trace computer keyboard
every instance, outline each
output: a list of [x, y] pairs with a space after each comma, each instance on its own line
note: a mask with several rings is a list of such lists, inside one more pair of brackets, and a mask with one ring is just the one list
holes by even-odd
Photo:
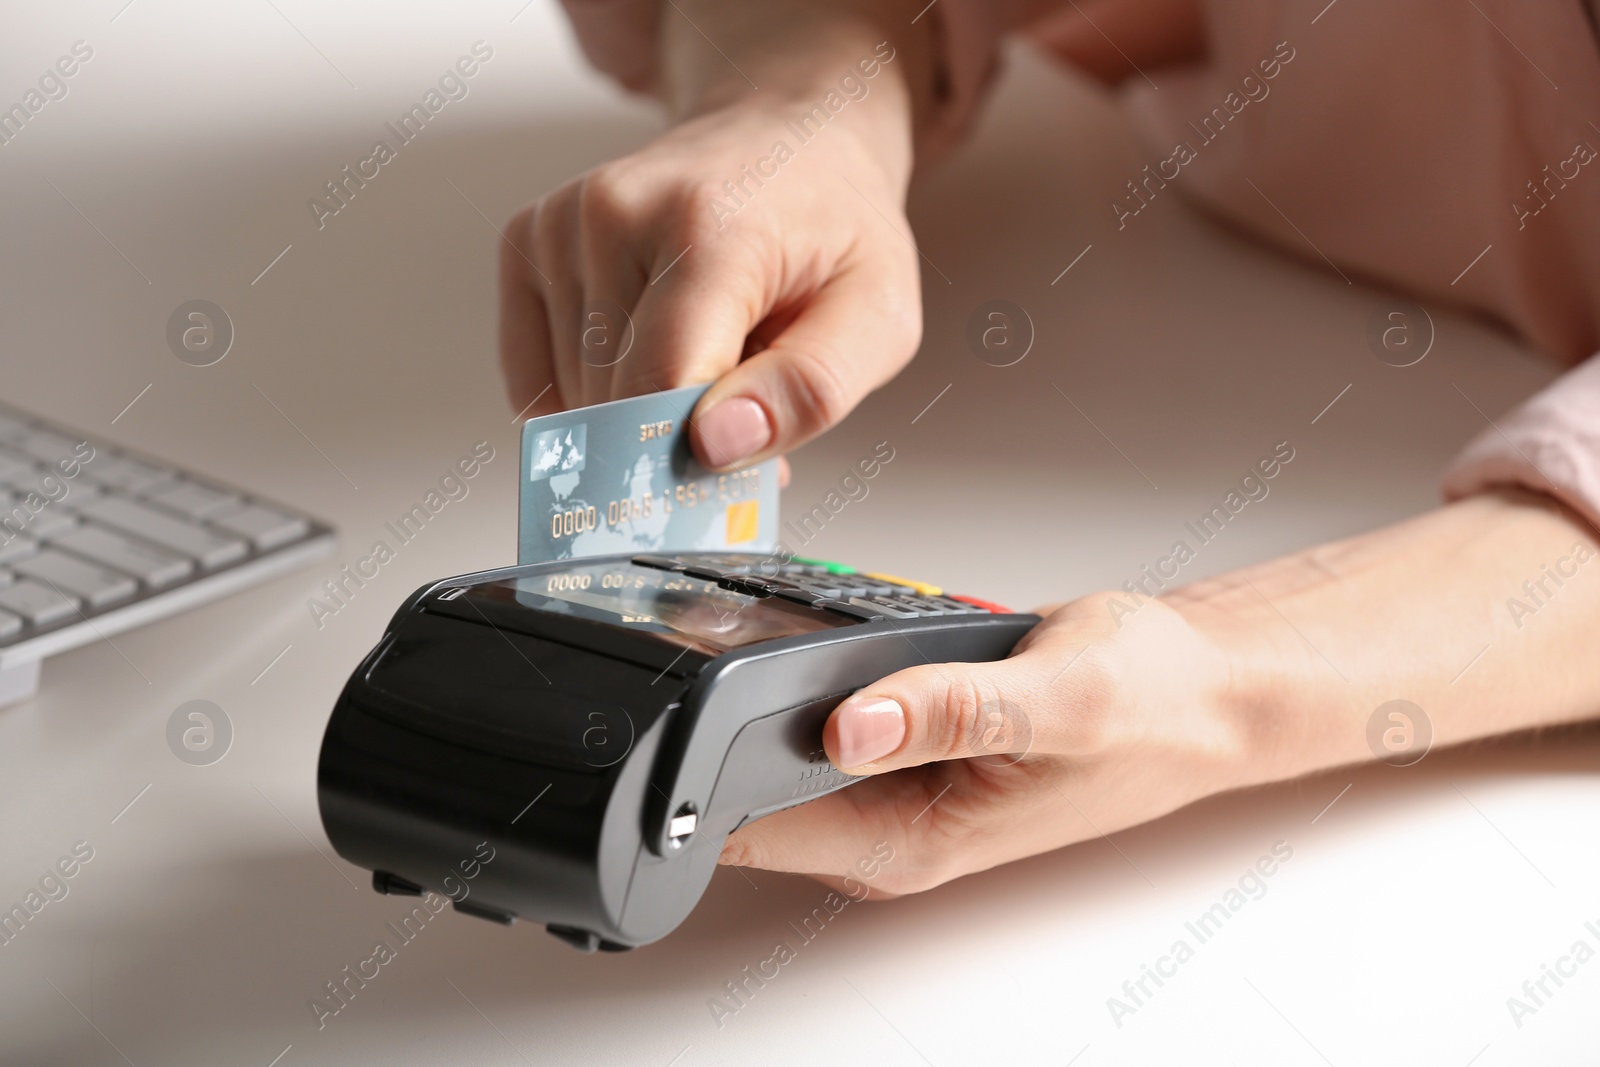
[[300, 566], [330, 552], [335, 538], [330, 527], [294, 510], [231, 487], [0, 405], [0, 706], [31, 694], [37, 683], [39, 662], [47, 656], [209, 600]]

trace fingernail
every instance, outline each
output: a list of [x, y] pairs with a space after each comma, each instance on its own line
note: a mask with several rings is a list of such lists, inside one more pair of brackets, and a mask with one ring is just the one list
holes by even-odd
[[906, 729], [904, 710], [896, 701], [886, 698], [875, 698], [858, 702], [848, 701], [839, 708], [836, 714], [841, 766], [846, 768], [862, 766], [893, 753], [904, 740]]
[[755, 401], [747, 397], [735, 397], [719, 402], [695, 420], [701, 444], [707, 458], [716, 466], [732, 465], [756, 454], [768, 446], [772, 439], [772, 426], [763, 408]]

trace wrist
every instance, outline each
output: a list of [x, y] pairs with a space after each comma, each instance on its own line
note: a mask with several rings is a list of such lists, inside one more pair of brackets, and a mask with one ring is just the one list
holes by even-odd
[[1232, 755], [1236, 787], [1264, 784], [1312, 771], [1328, 763], [1312, 751], [1315, 709], [1325, 704], [1328, 668], [1260, 591], [1260, 576], [1245, 572], [1197, 583], [1163, 598], [1214, 650], [1226, 669], [1226, 682], [1215, 690], [1212, 699], [1214, 714], [1234, 743]]
[[848, 129], [864, 143], [907, 158], [902, 170], [909, 176], [911, 142], [920, 125], [932, 111], [936, 60], [930, 20], [914, 21], [913, 0], [803, 0], [774, 7], [741, 0], [678, 0], [664, 12], [660, 44], [661, 92], [673, 117], [681, 122], [716, 112], [744, 110], [774, 118], [776, 128], [795, 121], [801, 134], [813, 135], [827, 125]]
[[[1164, 599], [1225, 650], [1235, 678], [1227, 701], [1234, 719], [1248, 728], [1254, 781], [1271, 781], [1403, 752], [1372, 731], [1385, 705], [1401, 699], [1417, 708], [1427, 729], [1417, 732], [1423, 750], [1508, 730], [1593, 717], [1600, 702], [1600, 673], [1591, 645], [1600, 602], [1594, 583], [1577, 579], [1578, 559], [1593, 559], [1592, 530], [1546, 497], [1515, 490], [1471, 497], [1396, 524], [1176, 590]], [[1534, 626], [1526, 618], [1536, 597], [1543, 622], [1566, 611], [1568, 623]]]
[[810, 91], [796, 87], [743, 99], [689, 117], [662, 140], [682, 144], [702, 157], [707, 146], [715, 143], [765, 176], [795, 160], [795, 167], [816, 177], [843, 175], [883, 211], [903, 211], [914, 162], [910, 130], [903, 104], [903, 94], [881, 65], [871, 80], [858, 74], [843, 89], [837, 81]]

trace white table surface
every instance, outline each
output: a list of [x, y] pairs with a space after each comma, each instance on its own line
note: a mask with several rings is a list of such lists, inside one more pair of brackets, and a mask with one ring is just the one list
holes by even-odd
[[[241, 595], [49, 661], [39, 697], [0, 714], [0, 904], [10, 906], [77, 840], [95, 857], [0, 955], [0, 1060], [8, 1064], [746, 1064], [836, 1060], [879, 1063], [1575, 1064], [1594, 1061], [1600, 963], [1588, 964], [1518, 1028], [1505, 1002], [1600, 921], [1597, 735], [1583, 729], [1433, 754], [1414, 768], [1369, 767], [1208, 801], [1155, 823], [883, 905], [853, 906], [720, 1029], [706, 1003], [822, 900], [808, 879], [722, 870], [692, 918], [666, 940], [626, 956], [580, 956], [528, 923], [509, 930], [445, 914], [320, 1032], [307, 1001], [409, 908], [330, 853], [313, 790], [320, 733], [338, 689], [401, 598], [424, 580], [513, 560], [516, 437], [494, 364], [494, 223], [563, 178], [647, 138], [659, 120], [588, 74], [548, 0], [389, 5], [98, 0], [6, 15], [0, 95], [8, 101], [80, 38], [95, 56], [0, 156], [5, 399], [304, 508], [337, 524], [343, 539], [331, 561]], [[785, 508], [805, 509], [875, 440], [891, 440], [897, 458], [812, 548], [1021, 605], [1119, 585], [1280, 439], [1294, 443], [1297, 459], [1191, 569], [1197, 575], [1370, 527], [1431, 505], [1440, 468], [1482, 421], [1453, 385], [1498, 414], [1553, 374], [1489, 327], [1431, 306], [1438, 338], [1427, 360], [1401, 371], [1373, 358], [1363, 329], [1387, 295], [1253, 245], [1168, 199], [1120, 234], [1103, 203], [1143, 162], [1113, 101], [1021, 53], [972, 145], [919, 189], [912, 209], [926, 269], [927, 335], [919, 360], [826, 439], [798, 452]], [[478, 38], [496, 48], [465, 100], [454, 103], [321, 232], [304, 202]], [[480, 439], [498, 450], [464, 502], [454, 503], [320, 631], [305, 601]], [[1144, 1006], [1115, 1026], [1106, 1003], [1279, 840], [1294, 858]], [[1027, 307], [1039, 336], [1027, 359], [1010, 369], [982, 365], [962, 340], [971, 309], [997, 296]], [[165, 348], [164, 322], [177, 303], [202, 296], [224, 306], [239, 334], [226, 360], [199, 370]], [[179, 762], [164, 739], [168, 715], [191, 698], [216, 701], [236, 729], [230, 753], [207, 768]]]

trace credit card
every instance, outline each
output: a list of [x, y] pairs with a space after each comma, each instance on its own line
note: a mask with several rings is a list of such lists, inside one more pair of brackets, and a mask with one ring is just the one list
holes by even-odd
[[728, 550], [761, 553], [775, 548], [779, 521], [777, 459], [727, 473], [711, 472], [693, 458], [687, 430], [690, 413], [709, 384], [615, 401], [528, 420], [523, 427], [518, 563], [525, 564], [612, 554]]

